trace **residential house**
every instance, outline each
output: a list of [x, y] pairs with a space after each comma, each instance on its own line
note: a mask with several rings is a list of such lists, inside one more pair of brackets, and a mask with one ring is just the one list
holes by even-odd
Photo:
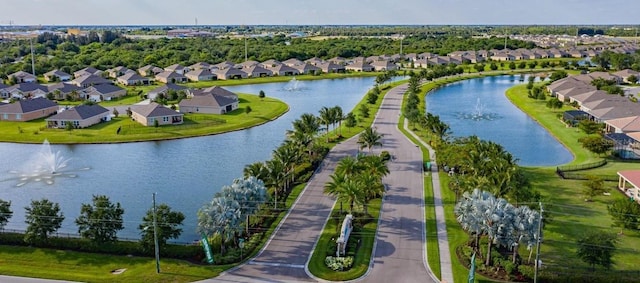
[[191, 70], [179, 64], [175, 64], [164, 68], [165, 71], [169, 71], [174, 72], [178, 74], [183, 75]]
[[305, 60], [305, 62], [312, 65], [317, 66], [320, 64], [324, 63], [324, 60], [321, 59], [317, 57], [315, 57]]
[[216, 78], [220, 80], [239, 79], [246, 78], [248, 77], [247, 73], [241, 70], [231, 67], [230, 68], [214, 70], [214, 74], [218, 77]]
[[208, 70], [213, 66], [211, 64], [204, 62], [199, 62], [194, 64], [189, 66], [189, 67], [191, 71], [196, 70], [201, 70], [205, 69]]
[[322, 72], [322, 70], [318, 67], [314, 65], [307, 63], [302, 63], [304, 64], [293, 66], [292, 68], [296, 69], [299, 73], [300, 74], [314, 74]]
[[345, 66], [345, 67], [346, 70], [359, 72], [370, 72], [374, 70], [374, 67], [364, 61], [357, 61]]
[[211, 66], [211, 69], [214, 70], [218, 69], [219, 70], [223, 70], [227, 69], [234, 68], [236, 64], [230, 61], [225, 61]]
[[56, 103], [43, 97], [24, 100], [19, 100], [13, 103], [2, 105], [0, 105], [0, 120], [9, 121], [28, 121], [49, 116], [56, 113], [59, 107]]
[[254, 65], [249, 67], [244, 67], [243, 66], [242, 71], [248, 74], [246, 75], [251, 78], [260, 77], [268, 77], [273, 75], [273, 73], [271, 70], [264, 68], [259, 65]]
[[4, 84], [0, 83], [0, 98], [5, 99], [9, 98], [9, 93], [7, 89], [9, 88], [9, 86]]
[[218, 77], [212, 73], [208, 68], [204, 68], [206, 69], [196, 69], [189, 72], [184, 75], [190, 80], [193, 81], [208, 81], [212, 80]]
[[[624, 170], [622, 171], [618, 171], [617, 173], [619, 177], [618, 184], [618, 189], [623, 193], [631, 200], [636, 202], [640, 202], [640, 170]], [[629, 136], [633, 138], [635, 136]]]
[[150, 81], [148, 77], [144, 77], [134, 72], [129, 72], [119, 77], [118, 76], [117, 81], [118, 83], [129, 86], [134, 85], [149, 85]]
[[288, 76], [299, 75], [300, 73], [298, 70], [283, 64], [280, 64], [275, 67], [269, 68], [273, 73], [274, 75], [281, 76]]
[[95, 85], [109, 84], [113, 84], [113, 82], [111, 81], [96, 75], [83, 75], [85, 76], [77, 77], [73, 80], [71, 82], [79, 87], [84, 88]]
[[10, 81], [14, 79], [16, 83], [32, 83], [37, 81], [37, 77], [31, 74], [23, 71], [18, 71], [7, 76]]
[[515, 56], [506, 52], [500, 52], [492, 55], [490, 58], [495, 61], [512, 61], [516, 60]]
[[611, 75], [613, 75], [623, 79], [621, 80], [625, 83], [631, 83], [628, 79], [630, 78], [628, 77], [635, 76], [636, 78], [636, 84], [639, 80], [640, 82], [640, 72], [635, 71], [630, 69], [625, 69], [617, 72], [615, 72]]
[[91, 105], [79, 105], [72, 108], [61, 111], [57, 114], [45, 119], [48, 128], [66, 128], [67, 123], [71, 123], [74, 128], [85, 128], [110, 119], [110, 114], [109, 110], [97, 104]]
[[108, 101], [126, 96], [127, 93], [126, 90], [117, 86], [108, 84], [104, 84], [98, 85], [91, 86], [83, 90], [83, 97], [88, 100], [96, 102], [104, 101]]
[[291, 58], [289, 59], [282, 62], [282, 63], [290, 67], [293, 67], [304, 64], [304, 62], [295, 58]]
[[30, 98], [46, 97], [46, 96], [49, 91], [47, 87], [43, 85], [39, 84], [35, 82], [31, 82], [27, 83], [20, 83], [9, 87], [5, 89], [9, 97], [21, 99]]
[[277, 67], [283, 65], [282, 63], [278, 61], [273, 59], [269, 59], [259, 64], [263, 67], [269, 69]]
[[114, 68], [106, 70], [107, 73], [110, 78], [114, 78], [114, 79], [124, 75], [128, 73], [135, 73], [135, 71], [134, 71], [122, 66], [119, 66]]
[[189, 89], [187, 87], [169, 83], [166, 84], [161, 86], [157, 88], [152, 90], [148, 93], [147, 94], [147, 98], [153, 101], [154, 100], [161, 94], [163, 95], [167, 95], [170, 91], [181, 92], [181, 91], [185, 92]]
[[329, 62], [335, 64], [341, 65], [345, 65], [346, 63], [346, 59], [342, 57], [337, 56], [327, 60]]
[[189, 99], [180, 100], [179, 107], [181, 113], [194, 113], [217, 114], [223, 114], [228, 113], [237, 109], [239, 105], [239, 101], [238, 96], [234, 93], [217, 86], [214, 86], [203, 90], [195, 91], [193, 96]]
[[155, 77], [156, 80], [165, 83], [186, 83], [187, 81], [187, 77], [186, 77], [182, 74], [171, 71], [164, 71], [164, 72], [157, 74]]
[[82, 88], [70, 83], [61, 82], [56, 84], [50, 85], [48, 87], [48, 92], [52, 94], [54, 99], [59, 100], [64, 100], [72, 96], [74, 100], [80, 98], [80, 93]]
[[153, 77], [158, 74], [164, 72], [164, 69], [151, 65], [147, 65], [138, 69], [138, 73], [143, 76], [148, 77]]
[[255, 66], [255, 65], [259, 65], [260, 63], [256, 61], [250, 60], [235, 65], [235, 68], [242, 69], [243, 69]]
[[103, 72], [103, 71], [97, 69], [89, 66], [78, 71], [74, 72], [74, 77], [77, 78], [88, 75], [92, 75], [101, 76]]
[[154, 102], [144, 105], [132, 105], [131, 108], [132, 115], [131, 118], [137, 122], [145, 126], [149, 126], [162, 125], [171, 125], [182, 124], [183, 120], [184, 114], [176, 111], [164, 106]]
[[606, 125], [606, 132], [611, 133], [621, 133], [640, 132], [640, 116], [631, 116], [615, 119], [605, 120], [604, 122]]
[[64, 81], [68, 81], [72, 79], [71, 75], [64, 72], [56, 69], [51, 71], [44, 74], [44, 78], [49, 82], [53, 82], [58, 81], [62, 82]]
[[387, 71], [396, 70], [398, 69], [396, 65], [390, 61], [386, 60], [378, 60], [380, 61], [375, 61], [371, 63], [371, 66], [377, 71]]
[[338, 64], [333, 62], [335, 61], [330, 61], [325, 63], [317, 65], [323, 72], [328, 73], [344, 73], [346, 70], [344, 66], [345, 65]]

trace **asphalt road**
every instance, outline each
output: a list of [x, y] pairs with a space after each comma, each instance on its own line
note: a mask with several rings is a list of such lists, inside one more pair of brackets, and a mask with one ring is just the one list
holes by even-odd
[[[406, 90], [406, 85], [391, 89], [384, 99], [373, 126], [379, 133], [383, 134], [383, 146], [373, 149], [377, 153], [387, 149], [395, 158], [389, 164], [390, 174], [383, 180], [388, 189], [382, 206], [382, 213], [380, 217], [373, 261], [369, 271], [363, 278], [356, 281], [373, 282], [439, 282], [426, 269], [424, 211], [423, 200], [422, 155], [420, 149], [406, 138], [397, 128], [403, 94]], [[305, 266], [333, 205], [335, 200], [323, 194], [323, 188], [335, 168], [337, 162], [344, 156], [356, 154], [358, 146], [355, 137], [334, 147], [325, 160], [323, 165], [310, 181], [307, 187], [270, 241], [259, 255], [247, 263], [224, 273], [218, 277], [200, 282], [294, 282], [317, 281], [305, 273]]]

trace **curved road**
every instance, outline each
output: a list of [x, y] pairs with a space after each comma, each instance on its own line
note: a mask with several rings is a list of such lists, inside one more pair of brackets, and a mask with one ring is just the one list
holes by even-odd
[[[385, 97], [373, 125], [379, 133], [384, 134], [382, 147], [375, 149], [376, 153], [387, 149], [395, 158], [389, 165], [390, 174], [383, 180], [388, 189], [383, 202], [379, 223], [373, 260], [367, 275], [358, 281], [373, 282], [439, 282], [426, 267], [424, 208], [422, 165], [422, 154], [419, 148], [408, 140], [397, 128], [403, 94], [406, 90], [406, 84], [389, 90]], [[291, 282], [318, 281], [305, 273], [305, 266], [336, 199], [323, 195], [323, 188], [341, 158], [348, 155], [356, 155], [358, 146], [355, 137], [334, 147], [310, 181], [304, 191], [263, 250], [254, 258], [247, 263], [225, 272], [218, 277], [200, 282]]]

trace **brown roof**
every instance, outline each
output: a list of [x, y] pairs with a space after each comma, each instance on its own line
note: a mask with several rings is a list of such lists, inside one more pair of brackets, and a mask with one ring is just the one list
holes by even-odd
[[640, 132], [640, 116], [632, 116], [628, 117], [620, 118], [616, 119], [612, 119], [604, 122], [606, 123], [625, 132]]
[[635, 187], [640, 189], [640, 170], [623, 170], [625, 171], [621, 171], [617, 172], [619, 176], [623, 177], [625, 179]]

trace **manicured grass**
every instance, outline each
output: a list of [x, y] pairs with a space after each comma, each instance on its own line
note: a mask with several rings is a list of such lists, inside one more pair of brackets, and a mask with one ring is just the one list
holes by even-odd
[[[155, 262], [154, 258], [133, 257], [91, 254], [76, 252], [24, 247], [6, 246], [0, 246], [0, 274], [7, 275], [66, 280], [85, 282], [191, 282], [216, 276], [225, 269], [231, 266], [216, 266], [196, 265], [183, 261], [161, 258], [160, 263], [161, 273], [157, 275]], [[124, 273], [117, 275], [111, 274], [112, 270], [127, 268]]]
[[[40, 143], [46, 138], [52, 143], [104, 143], [142, 141], [172, 139], [217, 134], [247, 128], [268, 122], [280, 116], [288, 111], [288, 106], [282, 101], [268, 97], [263, 100], [254, 95], [239, 94], [240, 104], [238, 109], [224, 115], [186, 114], [183, 125], [170, 125], [157, 127], [145, 127], [127, 117], [125, 113], [121, 113], [118, 118], [88, 128], [69, 131], [62, 129], [47, 129], [44, 119], [26, 122], [0, 122], [0, 141], [5, 142], [34, 143]], [[245, 111], [246, 106], [251, 106], [252, 112], [246, 115]], [[117, 135], [117, 129], [121, 127], [121, 132]]]
[[[343, 219], [337, 219], [331, 218], [327, 221], [311, 258], [308, 264], [309, 271], [315, 276], [325, 280], [338, 281], [352, 280], [360, 277], [365, 274], [368, 269], [375, 241], [378, 219], [381, 206], [381, 199], [375, 199], [370, 201], [368, 208], [372, 221], [364, 225], [361, 231], [361, 241], [354, 260], [353, 266], [350, 270], [341, 272], [331, 270], [325, 264], [326, 250], [329, 245], [335, 245], [335, 239], [339, 234], [339, 230]], [[340, 211], [340, 205], [335, 205], [333, 209], [334, 213]]]

